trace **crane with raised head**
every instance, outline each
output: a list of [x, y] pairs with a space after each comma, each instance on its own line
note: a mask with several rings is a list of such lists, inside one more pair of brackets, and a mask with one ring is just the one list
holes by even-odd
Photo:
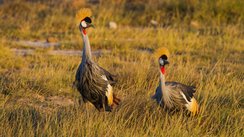
[[93, 27], [91, 16], [92, 14], [90, 9], [84, 8], [85, 9], [80, 9], [76, 15], [76, 18], [79, 23], [79, 30], [80, 30], [83, 41], [83, 46], [82, 61], [79, 66], [76, 73], [74, 85], [80, 93], [84, 102], [89, 102], [93, 104], [97, 110], [102, 111], [112, 111], [112, 110], [114, 106], [119, 104], [120, 100], [121, 99], [117, 98], [113, 92], [113, 87], [112, 87], [116, 82], [114, 76], [106, 70], [100, 66], [92, 60], [92, 56], [90, 44], [88, 36], [86, 31], [89, 27]]
[[169, 63], [168, 58], [170, 53], [169, 53], [168, 49], [163, 47], [163, 48], [158, 49], [155, 53], [156, 58], [159, 65], [160, 75], [160, 81], [155, 93], [152, 97], [159, 105], [167, 110], [180, 109], [185, 108], [190, 111], [193, 115], [197, 114], [199, 110], [199, 106], [196, 100], [193, 95], [196, 91], [196, 88], [192, 86], [188, 86], [184, 84], [177, 82], [166, 82], [165, 77], [166, 70], [165, 66]]

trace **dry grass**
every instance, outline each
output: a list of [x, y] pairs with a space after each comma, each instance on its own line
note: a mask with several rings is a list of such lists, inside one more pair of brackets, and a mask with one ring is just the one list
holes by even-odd
[[[42, 40], [52, 36], [62, 43], [61, 49], [82, 49], [82, 42], [77, 27], [73, 23], [73, 14], [78, 7], [66, 2], [56, 5], [54, 1], [33, 3], [27, 2], [16, 2], [8, 2], [0, 6], [0, 17], [6, 19], [0, 21], [0, 94], [0, 136], [126, 136], [244, 136], [244, 121], [243, 117], [244, 111], [244, 96], [243, 92], [244, 68], [244, 46], [242, 25], [243, 21], [243, 12], [239, 10], [239, 4], [243, 5], [243, 1], [230, 2], [224, 0], [210, 3], [216, 11], [215, 15], [208, 16], [208, 9], [206, 0], [201, 6], [198, 1], [192, 0], [192, 8], [200, 7], [205, 10], [189, 13], [188, 9], [184, 14], [177, 14], [183, 5], [174, 1], [165, 1], [168, 5], [176, 7], [172, 14], [170, 8], [158, 8], [156, 20], [164, 23], [163, 27], [153, 28], [147, 22], [155, 13], [152, 9], [154, 0], [141, 11], [139, 2], [133, 5], [140, 8], [124, 13], [129, 9], [109, 8], [103, 3], [98, 6], [85, 5], [94, 8], [95, 14], [94, 21], [98, 28], [88, 30], [93, 50], [111, 50], [111, 52], [98, 57], [94, 57], [94, 61], [118, 76], [118, 82], [114, 89], [123, 102], [111, 113], [99, 112], [89, 104], [78, 105], [79, 93], [72, 88], [72, 84], [77, 67], [81, 59], [74, 56], [58, 56], [48, 55], [46, 51], [54, 49], [38, 49], [34, 55], [18, 56], [11, 52], [10, 48], [24, 48], [11, 42], [18, 39]], [[158, 70], [156, 62], [152, 57], [151, 51], [162, 46], [168, 47], [172, 54], [170, 58], [171, 63], [166, 71], [168, 81], [178, 81], [190, 85], [197, 85], [196, 97], [201, 106], [200, 114], [194, 117], [190, 117], [184, 112], [169, 114], [160, 109], [150, 98], [158, 83]], [[115, 30], [111, 30], [105, 27], [108, 20], [114, 20], [118, 22], [119, 28]], [[196, 20], [201, 26], [195, 29], [190, 22]], [[117, 16], [112, 16], [110, 11], [114, 11]], [[227, 6], [232, 4], [237, 6], [231, 8]], [[168, 22], [161, 21], [164, 16]], [[230, 19], [228, 13], [234, 13]], [[121, 1], [126, 8], [126, 1]], [[204, 20], [198, 20], [200, 15]], [[65, 13], [64, 7], [69, 8]], [[19, 17], [17, 24], [15, 17]], [[49, 8], [54, 3], [54, 8]], [[145, 17], [137, 16], [145, 14]], [[131, 17], [139, 17], [131, 20]], [[63, 99], [63, 104], [59, 102]], [[80, 5], [84, 5], [81, 1]], [[219, 17], [218, 19], [212, 17]]]

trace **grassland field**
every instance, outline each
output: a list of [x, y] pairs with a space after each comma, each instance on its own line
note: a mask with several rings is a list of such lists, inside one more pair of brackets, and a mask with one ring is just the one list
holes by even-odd
[[[90, 137], [94, 136], [143, 137], [161, 136], [170, 137], [202, 137], [223, 136], [240, 137], [244, 136], [244, 48], [244, 0], [218, 0], [214, 1], [208, 0], [144, 0], [102, 0], [97, 5], [81, 0], [4, 0], [0, 5], [0, 137], [19, 136], [23, 137], [32, 136], [85, 136]], [[98, 64], [117, 76], [118, 81], [113, 91], [123, 100], [111, 113], [97, 111], [91, 104], [79, 104], [80, 95], [72, 86], [77, 68], [81, 60], [81, 56], [49, 55], [50, 51], [63, 50], [81, 51], [83, 46], [79, 30], [74, 18], [76, 11], [83, 7], [91, 8], [94, 14], [92, 18], [96, 27], [88, 30], [92, 51], [100, 51], [104, 54], [92, 57]], [[158, 65], [152, 54], [158, 47], [167, 47], [170, 51], [170, 64], [166, 69], [166, 80], [171, 81], [177, 81], [189, 85], [197, 86], [196, 98], [200, 105], [200, 112], [197, 116], [191, 117], [184, 112], [179, 112], [172, 114], [165, 112], [150, 98], [154, 93], [159, 81]], [[18, 41], [41, 41], [58, 42], [61, 46], [47, 48], [39, 47], [33, 47], [18, 44]], [[32, 54], [17, 55], [12, 49], [34, 50]], [[111, 21], [117, 22], [117, 29], [110, 29], [107, 24]], [[158, 25], [152, 25], [151, 20], [157, 21]]]

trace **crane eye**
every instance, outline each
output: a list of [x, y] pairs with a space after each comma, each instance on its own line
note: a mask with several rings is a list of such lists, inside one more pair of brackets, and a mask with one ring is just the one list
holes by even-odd
[[87, 26], [87, 23], [85, 21], [81, 21], [80, 25], [84, 28], [88, 27]]
[[162, 65], [164, 65], [164, 61], [161, 57], [159, 60], [159, 64]]

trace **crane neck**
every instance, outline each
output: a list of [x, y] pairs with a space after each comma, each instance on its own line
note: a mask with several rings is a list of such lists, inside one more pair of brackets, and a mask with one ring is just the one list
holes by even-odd
[[163, 69], [164, 71], [162, 71], [162, 69], [161, 67], [160, 78], [160, 84], [163, 97], [164, 104], [168, 107], [171, 108], [173, 107], [172, 103], [173, 104], [171, 97], [172, 92], [169, 92], [169, 88], [167, 87], [166, 86], [165, 74], [165, 69]]
[[82, 58], [82, 62], [84, 62], [88, 59], [91, 59], [92, 55], [91, 57], [91, 49], [88, 35], [87, 34], [85, 29], [84, 28], [81, 32], [83, 41], [83, 49]]
[[162, 72], [160, 72], [160, 83], [162, 91], [165, 91], [166, 90], [165, 79], [165, 74], [162, 74]]

